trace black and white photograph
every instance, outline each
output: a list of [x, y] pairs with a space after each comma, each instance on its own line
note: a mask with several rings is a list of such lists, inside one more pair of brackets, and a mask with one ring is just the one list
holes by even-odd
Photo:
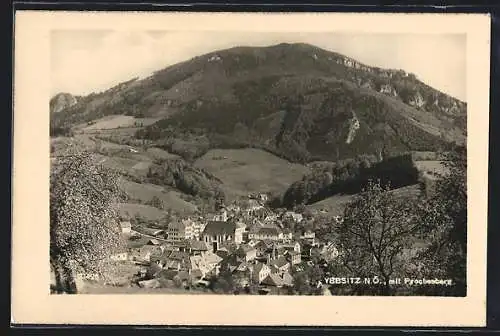
[[50, 101], [51, 169], [51, 263], [54, 274], [53, 292], [86, 293], [171, 293], [249, 295], [417, 295], [466, 296], [467, 211], [466, 146], [467, 108], [465, 86], [465, 35], [357, 34], [192, 33], [161, 31], [55, 31], [51, 33], [53, 95]]
[[[198, 301], [217, 296], [244, 297], [407, 297], [466, 298], [470, 293], [470, 156], [471, 126], [467, 32], [369, 31], [338, 29], [315, 31], [297, 25], [286, 30], [175, 29], [167, 25], [141, 28], [122, 26], [50, 29], [45, 36], [48, 43], [47, 96], [50, 161], [48, 188], [48, 251], [44, 262], [50, 265], [50, 283], [45, 283], [51, 297], [72, 294], [81, 297], [98, 295], [194, 296]], [[473, 225], [486, 226], [479, 217]], [[474, 162], [483, 167], [482, 156]]]

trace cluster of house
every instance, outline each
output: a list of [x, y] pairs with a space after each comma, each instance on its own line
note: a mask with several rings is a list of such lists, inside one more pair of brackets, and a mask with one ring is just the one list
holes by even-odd
[[307, 261], [311, 254], [311, 249], [321, 247], [322, 252], [331, 256], [338, 252], [333, 246], [320, 245], [313, 231], [305, 231], [299, 237], [275, 224], [284, 217], [297, 222], [303, 221], [302, 215], [291, 211], [278, 215], [268, 211], [263, 211], [262, 202], [251, 203], [243, 210], [238, 207], [226, 207], [219, 212], [206, 218], [199, 217], [185, 218], [173, 220], [163, 229], [150, 229], [138, 228], [134, 231], [129, 222], [122, 222], [122, 233], [129, 235], [141, 235], [151, 238], [145, 245], [132, 248], [122, 254], [114, 256], [115, 260], [129, 260], [144, 266], [140, 274], [144, 286], [158, 286], [158, 278], [172, 280], [176, 278], [184, 283], [202, 283], [213, 276], [230, 275], [234, 282], [241, 286], [254, 285], [278, 287], [293, 286], [292, 268], [296, 271], [300, 271], [300, 264]]

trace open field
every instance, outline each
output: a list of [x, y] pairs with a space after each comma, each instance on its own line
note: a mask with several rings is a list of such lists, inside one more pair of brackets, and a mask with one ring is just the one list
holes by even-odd
[[418, 161], [428, 161], [441, 160], [447, 155], [444, 153], [435, 152], [429, 151], [412, 151], [411, 153], [413, 160]]
[[231, 196], [244, 196], [249, 193], [258, 192], [283, 192], [288, 188], [290, 184], [302, 178], [303, 175], [308, 172], [308, 168], [299, 164], [294, 164], [287, 161], [262, 150], [256, 149], [215, 149], [209, 151], [195, 162], [195, 166], [206, 170], [214, 175], [218, 178], [223, 181], [223, 187], [226, 193]]
[[119, 203], [119, 211], [120, 215], [128, 217], [133, 217], [137, 215], [143, 217], [147, 220], [156, 221], [154, 220], [159, 220], [166, 215], [166, 212], [151, 206], [141, 204], [127, 203]]
[[141, 162], [137, 162], [134, 166], [132, 166], [133, 171], [139, 172], [142, 173], [147, 173], [148, 170], [152, 163], [151, 161], [139, 161]]
[[446, 173], [447, 169], [444, 165], [442, 161], [415, 161], [415, 164], [418, 169], [422, 171], [432, 171], [438, 173]]
[[82, 134], [86, 134], [99, 135], [111, 137], [116, 135], [117, 136], [133, 136], [141, 127], [130, 126], [128, 127], [114, 128], [106, 129], [102, 129], [88, 130], [82, 131]]
[[120, 173], [121, 174], [126, 174], [134, 176], [145, 176], [147, 173], [149, 168], [152, 163], [151, 161], [139, 161], [135, 159], [131, 158], [116, 156], [111, 156], [99, 154], [95, 154], [95, 160], [97, 164], [100, 164], [107, 168]]
[[127, 242], [127, 247], [130, 248], [139, 248], [147, 244], [151, 238], [142, 235], [138, 238], [134, 239], [128, 239]]
[[415, 161], [415, 165], [419, 171], [421, 171], [425, 177], [433, 179], [435, 179], [448, 173], [448, 168], [444, 166], [443, 162], [441, 161]]
[[347, 204], [354, 199], [354, 195], [335, 195], [315, 203], [308, 205], [307, 207], [314, 210], [322, 211], [327, 211], [329, 215], [336, 216], [343, 215], [344, 210]]
[[[134, 175], [142, 175], [146, 173], [154, 159], [144, 153], [134, 153], [130, 151], [131, 146], [116, 144], [111, 142], [100, 140], [86, 134], [78, 134], [73, 138], [58, 137], [51, 139], [51, 145], [53, 148], [53, 155], [58, 155], [70, 146], [82, 150], [94, 152], [96, 161], [101, 164], [110, 169]], [[95, 152], [97, 149], [96, 144], [98, 144], [100, 154]]]
[[147, 126], [152, 124], [159, 120], [159, 118], [136, 118], [132, 116], [120, 115], [112, 115], [108, 116], [94, 120], [92, 124], [82, 124], [76, 127], [77, 129], [85, 131], [105, 130], [128, 127], [137, 127], [138, 125]]
[[54, 154], [58, 154], [66, 149], [71, 146], [80, 150], [91, 150], [95, 148], [95, 143], [89, 136], [83, 136], [77, 135], [74, 137], [61, 137], [63, 136], [55, 137], [51, 137], [50, 140], [51, 147], [53, 148]]
[[418, 198], [422, 196], [422, 192], [418, 184], [414, 184], [416, 185], [412, 185], [395, 189], [390, 191], [392, 193], [397, 197], [401, 197], [414, 198], [412, 199]]
[[149, 202], [155, 196], [162, 200], [165, 209], [171, 209], [175, 211], [192, 213], [197, 210], [196, 206], [182, 199], [179, 192], [173, 191], [167, 191], [164, 187], [152, 184], [145, 183], [141, 184], [122, 179], [120, 187], [131, 199], [138, 200], [142, 202]]
[[[344, 210], [348, 203], [349, 203], [354, 199], [356, 195], [335, 195], [320, 201], [306, 206], [311, 209], [319, 211], [324, 210], [328, 211], [329, 215], [337, 216], [338, 215], [343, 215]], [[418, 185], [413, 185], [395, 189], [390, 191], [392, 193], [397, 197], [420, 197], [421, 193]]]
[[134, 126], [134, 116], [116, 115], [112, 115], [95, 120], [92, 124], [87, 126], [82, 129], [85, 130], [91, 130], [108, 129], [112, 129], [122, 127], [127, 127]]
[[175, 159], [180, 157], [180, 156], [168, 152], [162, 149], [155, 147], [151, 147], [146, 150], [146, 151], [149, 156], [153, 159]]
[[56, 153], [70, 145], [72, 146], [76, 146], [80, 149], [85, 150], [89, 150], [93, 151], [97, 148], [96, 145], [102, 150], [113, 152], [125, 151], [129, 151], [130, 146], [107, 141], [96, 138], [94, 134], [79, 133], [74, 135], [74, 137], [51, 137], [50, 142], [54, 147]]
[[109, 169], [120, 171], [126, 171], [131, 173], [133, 172], [133, 168], [138, 162], [138, 161], [131, 159], [119, 157], [113, 157], [101, 155], [102, 159], [99, 162]]

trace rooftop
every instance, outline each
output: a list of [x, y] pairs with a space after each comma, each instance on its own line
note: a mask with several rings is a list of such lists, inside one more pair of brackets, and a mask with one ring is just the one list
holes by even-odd
[[279, 235], [279, 229], [275, 227], [262, 227], [257, 230], [257, 231], [259, 234], [270, 235]]
[[234, 222], [230, 221], [225, 222], [221, 221], [209, 221], [206, 226], [203, 232], [203, 234], [208, 235], [234, 235], [236, 229], [236, 225]]
[[172, 246], [178, 248], [184, 248], [189, 246], [189, 244], [186, 240], [182, 239], [184, 240], [180, 240], [178, 241], [172, 242]]
[[268, 244], [265, 243], [267, 242], [262, 241], [258, 241], [257, 244], [254, 245], [255, 248], [260, 249], [266, 249], [268, 248]]
[[166, 269], [175, 269], [179, 268], [181, 264], [180, 261], [176, 260], [167, 260], [165, 266]]
[[247, 252], [254, 250], [255, 250], [255, 247], [249, 245], [243, 244], [241, 246], [240, 244], [239, 250], [246, 253]]
[[189, 261], [190, 259], [190, 265], [192, 269], [199, 269], [201, 264], [203, 264], [202, 262], [203, 260], [201, 256], [190, 256]]
[[277, 266], [278, 267], [282, 267], [288, 264], [288, 261], [282, 256], [281, 255], [278, 259], [273, 262], [273, 264]]
[[208, 252], [203, 255], [203, 259], [208, 263], [218, 263], [223, 259], [217, 255], [216, 254], [211, 252]]
[[171, 229], [184, 229], [186, 225], [187, 224], [183, 221], [175, 220], [168, 224], [168, 228]]
[[286, 271], [283, 275], [283, 278], [282, 278], [285, 285], [289, 285], [289, 286], [293, 284], [293, 277], [287, 272]]
[[246, 271], [250, 266], [249, 264], [245, 262], [242, 262], [238, 265], [237, 270], [240, 271]]
[[145, 245], [137, 249], [142, 253], [146, 253], [150, 252], [151, 253], [159, 251], [161, 249], [157, 246], [153, 245]]
[[202, 241], [191, 239], [192, 240], [188, 240], [188, 246], [193, 250], [206, 251], [207, 249], [207, 248], [206, 244]]
[[262, 282], [263, 284], [271, 286], [283, 286], [284, 284], [284, 282], [278, 275], [274, 274], [269, 274]]
[[161, 233], [164, 233], [164, 230], [160, 229], [157, 229], [145, 227], [139, 227], [135, 230], [141, 233], [143, 233], [149, 235], [157, 235]]
[[161, 245], [161, 242], [159, 240], [155, 239], [149, 239], [147, 243], [147, 245]]
[[185, 260], [189, 259], [189, 255], [187, 252], [173, 251], [169, 254], [168, 258], [172, 260]]
[[263, 263], [262, 263], [258, 262], [260, 263], [255, 264], [253, 270], [256, 273], [260, 272], [263, 268], [267, 267], [267, 265]]

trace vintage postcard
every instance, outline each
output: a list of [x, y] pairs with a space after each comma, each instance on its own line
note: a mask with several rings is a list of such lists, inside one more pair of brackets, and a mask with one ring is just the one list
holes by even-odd
[[198, 325], [441, 326], [483, 326], [485, 322], [490, 25], [489, 15], [380, 14], [116, 13], [17, 11], [15, 18], [12, 322], [19, 323]]

